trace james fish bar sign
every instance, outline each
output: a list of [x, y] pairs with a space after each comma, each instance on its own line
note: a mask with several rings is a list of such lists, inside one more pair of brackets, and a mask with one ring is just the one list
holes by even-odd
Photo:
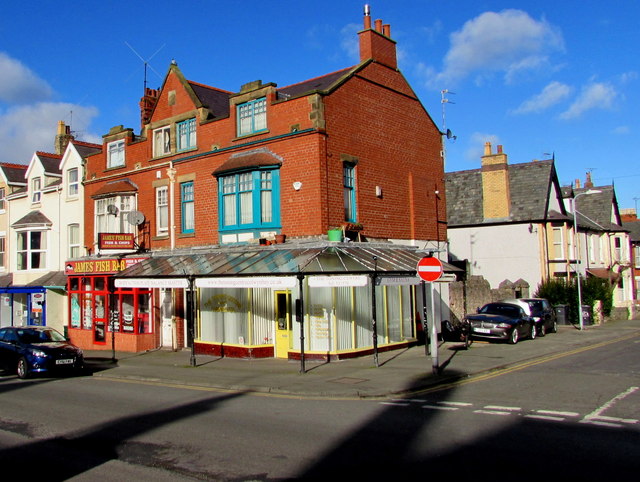
[[117, 259], [100, 259], [77, 261], [69, 261], [66, 265], [66, 275], [81, 274], [110, 274], [117, 273], [147, 258], [135, 258]]

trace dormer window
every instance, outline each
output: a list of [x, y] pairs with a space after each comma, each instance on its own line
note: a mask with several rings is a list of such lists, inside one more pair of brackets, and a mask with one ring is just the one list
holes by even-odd
[[167, 155], [171, 153], [170, 138], [170, 127], [166, 126], [161, 128], [154, 130], [153, 135], [153, 156], [156, 157]]
[[41, 202], [42, 189], [41, 186], [41, 177], [37, 177], [32, 179], [32, 203], [37, 203]]
[[195, 117], [191, 119], [187, 120], [176, 124], [177, 134], [177, 150], [182, 151], [196, 148], [196, 122]]
[[125, 165], [125, 146], [124, 140], [117, 140], [119, 141], [110, 142], [107, 146], [107, 168], [121, 167]]
[[267, 130], [266, 103], [266, 98], [259, 99], [244, 103], [237, 106], [237, 117], [238, 121], [237, 132], [238, 136], [242, 136], [256, 133]]

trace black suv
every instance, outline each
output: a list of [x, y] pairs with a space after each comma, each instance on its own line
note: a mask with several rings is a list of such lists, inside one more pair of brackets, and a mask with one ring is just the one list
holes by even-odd
[[523, 298], [518, 300], [529, 305], [531, 312], [531, 316], [535, 321], [538, 333], [539, 336], [543, 336], [547, 333], [555, 333], [557, 330], [557, 319], [555, 310], [548, 300], [543, 298]]

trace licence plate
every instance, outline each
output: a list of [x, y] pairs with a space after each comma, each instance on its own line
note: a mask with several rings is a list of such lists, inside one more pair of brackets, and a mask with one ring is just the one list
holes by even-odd
[[60, 360], [56, 360], [56, 364], [61, 365], [73, 364], [75, 360], [71, 359], [58, 359]]
[[473, 330], [474, 332], [487, 334], [491, 333], [491, 331], [490, 329], [482, 328], [474, 328]]

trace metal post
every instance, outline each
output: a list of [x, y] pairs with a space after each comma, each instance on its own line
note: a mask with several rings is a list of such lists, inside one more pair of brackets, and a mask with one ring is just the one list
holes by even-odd
[[298, 275], [297, 275], [299, 283], [299, 296], [298, 303], [296, 303], [296, 314], [297, 320], [300, 324], [300, 346], [301, 360], [300, 373], [306, 373], [305, 364], [304, 341], [305, 340], [304, 333], [304, 276], [300, 271]]
[[378, 349], [377, 338], [377, 313], [376, 304], [377, 306], [376, 297], [376, 283], [377, 261], [377, 256], [373, 256], [374, 266], [374, 271], [371, 276], [372, 292], [372, 326], [373, 338], [374, 360], [375, 366], [379, 367]]
[[193, 368], [196, 366], [195, 343], [195, 294], [194, 277], [190, 275], [188, 279], [189, 283], [189, 289], [187, 292], [187, 320], [188, 330], [190, 335], [191, 341], [191, 349], [190, 364]]
[[426, 283], [423, 279], [421, 282], [423, 305], [423, 317], [422, 321], [423, 327], [423, 332], [425, 339], [424, 343], [425, 345], [425, 355], [429, 356], [431, 351], [430, 336], [429, 332], [428, 319], [427, 305], [426, 296]]
[[431, 297], [431, 310], [432, 314], [431, 319], [431, 342], [432, 368], [432, 374], [439, 374], [438, 346], [437, 337], [437, 329], [435, 319], [435, 309], [434, 292], [433, 283], [429, 283], [430, 287]]

